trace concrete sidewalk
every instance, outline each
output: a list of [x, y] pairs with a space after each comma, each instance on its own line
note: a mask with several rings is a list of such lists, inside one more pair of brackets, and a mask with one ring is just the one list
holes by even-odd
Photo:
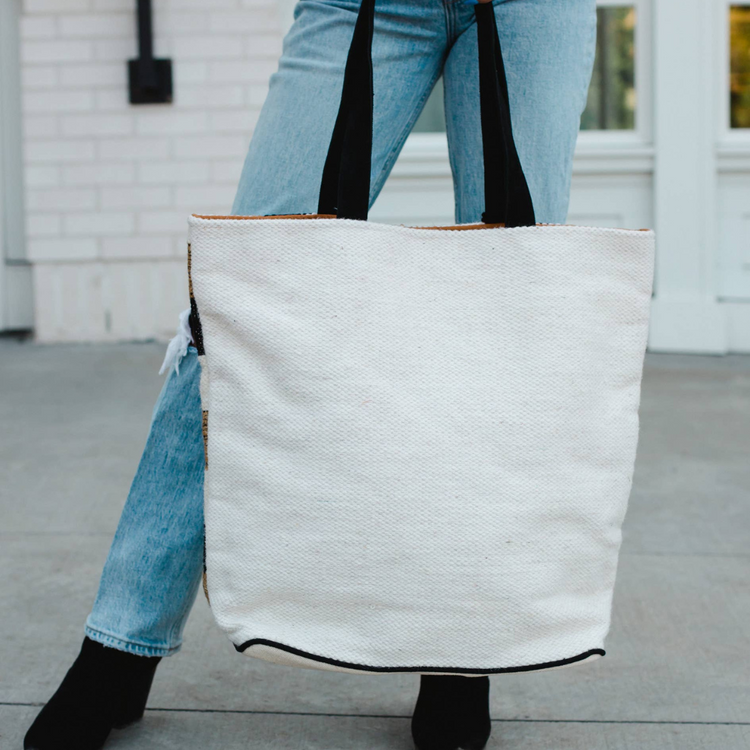
[[[642, 430], [635, 484], [627, 521], [607, 657], [595, 663], [552, 672], [493, 678], [494, 735], [489, 748], [549, 750], [739, 750], [750, 748], [750, 358], [720, 357], [649, 356], [642, 406]], [[49, 698], [77, 653], [102, 565], [147, 432], [151, 409], [162, 382], [156, 374], [164, 348], [158, 345], [47, 347], [0, 340], [0, 608], [0, 750], [17, 750], [39, 706]], [[419, 680], [414, 676], [352, 676], [283, 668], [240, 657], [214, 626], [205, 601], [200, 595], [188, 626], [184, 650], [159, 667], [144, 721], [112, 736], [106, 748], [322, 750], [410, 749], [409, 719]]]

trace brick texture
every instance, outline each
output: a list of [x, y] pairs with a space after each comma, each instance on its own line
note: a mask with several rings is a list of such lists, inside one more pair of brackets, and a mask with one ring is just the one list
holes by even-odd
[[174, 104], [132, 107], [128, 102], [126, 61], [138, 49], [134, 0], [24, 0], [21, 35], [26, 207], [30, 259], [35, 265], [37, 338], [43, 341], [110, 340], [167, 337], [176, 325], [178, 312], [187, 305], [184, 264], [187, 215], [192, 212], [228, 213], [245, 152], [280, 51], [282, 30], [277, 0], [154, 0], [155, 53], [173, 59]]

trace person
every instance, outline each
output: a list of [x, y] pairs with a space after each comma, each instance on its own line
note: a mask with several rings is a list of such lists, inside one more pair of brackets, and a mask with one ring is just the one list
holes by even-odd
[[[197, 350], [190, 345], [171, 369], [156, 404], [146, 445], [109, 553], [79, 655], [60, 686], [29, 729], [23, 746], [29, 750], [94, 750], [104, 743], [111, 729], [126, 725], [142, 717], [157, 663], [180, 649], [184, 625], [198, 591], [203, 561], [203, 450]], [[378, 0], [373, 45], [374, 107], [371, 202], [377, 197], [439, 76], [443, 76], [447, 136], [455, 191], [456, 222], [480, 222], [483, 208], [483, 168], [477, 68], [477, 40], [473, 4], [464, 0]], [[315, 213], [323, 166], [339, 104], [346, 57], [360, 0], [300, 0], [250, 146], [232, 210], [236, 216]], [[563, 223], [566, 217], [575, 143], [593, 66], [596, 30], [596, 0], [493, 0], [506, 69], [514, 135], [539, 223]], [[419, 750], [483, 749], [490, 735], [489, 678], [423, 674], [412, 720], [412, 736]]]

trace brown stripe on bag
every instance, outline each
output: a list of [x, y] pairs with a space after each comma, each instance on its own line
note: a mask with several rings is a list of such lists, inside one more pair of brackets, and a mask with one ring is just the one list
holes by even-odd
[[[336, 219], [336, 215], [316, 214], [253, 216], [243, 216], [201, 215], [193, 214], [194, 218], [206, 220], [268, 220], [273, 219], [277, 220], [302, 219]], [[476, 223], [472, 224], [436, 226], [425, 226], [405, 227], [407, 228], [425, 230], [458, 231], [504, 228], [505, 223], [494, 223], [490, 224]], [[579, 225], [536, 223], [536, 228], [553, 227], [578, 227]], [[648, 232], [652, 230], [646, 228], [642, 228], [634, 231]]]
[[[205, 220], [272, 220], [336, 219], [336, 215], [318, 214], [279, 215], [257, 216], [232, 216], [210, 215], [201, 215], [193, 214], [193, 217]], [[504, 227], [505, 225], [501, 223], [495, 224], [480, 224], [472, 224], [448, 226], [410, 227], [416, 229], [445, 230], [455, 230], [486, 229]]]
[[191, 301], [194, 298], [194, 294], [193, 290], [191, 270], [191, 243], [188, 243], [187, 248], [188, 277], [189, 289], [189, 297]]
[[288, 219], [291, 220], [296, 219], [300, 220], [309, 219], [336, 219], [336, 215], [316, 214], [296, 214], [278, 215], [256, 216], [243, 216], [233, 215], [229, 216], [217, 215], [201, 215], [193, 214], [193, 217], [206, 220], [284, 220]]
[[208, 467], [208, 455], [207, 451], [208, 441], [208, 410], [203, 410], [202, 415], [202, 430], [204, 446], [204, 468], [207, 469]]

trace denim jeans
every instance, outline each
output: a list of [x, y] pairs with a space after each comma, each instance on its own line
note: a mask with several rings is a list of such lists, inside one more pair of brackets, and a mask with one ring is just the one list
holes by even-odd
[[[96, 601], [86, 624], [86, 635], [103, 644], [142, 655], [165, 656], [181, 646], [183, 628], [200, 583], [203, 551], [203, 453], [197, 355], [192, 346], [180, 364], [179, 374], [170, 371], [155, 408], [147, 443], [104, 569]], [[456, 222], [480, 222], [483, 209], [483, 169], [478, 87], [477, 44], [473, 7], [462, 0], [378, 0], [373, 47], [374, 83], [374, 114], [371, 202], [376, 198], [439, 76], [443, 74], [447, 133], [455, 190]], [[339, 103], [346, 56], [360, 0], [300, 0], [249, 149], [233, 208], [233, 214], [258, 215], [315, 212], [323, 166]], [[514, 136], [540, 223], [563, 223], [566, 217], [574, 149], [593, 64], [596, 31], [595, 0], [500, 0], [495, 9], [507, 75]]]

